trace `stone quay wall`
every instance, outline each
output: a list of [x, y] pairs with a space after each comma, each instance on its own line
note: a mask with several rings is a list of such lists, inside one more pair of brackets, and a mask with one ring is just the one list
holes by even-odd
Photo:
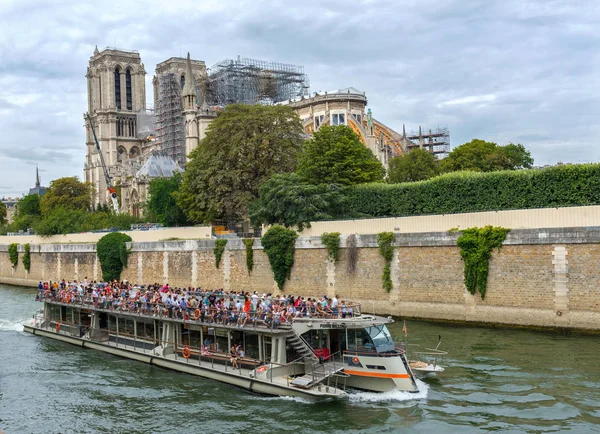
[[[308, 296], [337, 295], [342, 299], [362, 303], [363, 312], [435, 320], [567, 329], [600, 330], [600, 227], [513, 230], [509, 233], [500, 251], [494, 251], [490, 260], [488, 287], [485, 300], [466, 292], [463, 280], [464, 267], [456, 241], [459, 234], [450, 232], [396, 234], [391, 272], [393, 288], [389, 293], [382, 289], [381, 278], [384, 261], [378, 251], [375, 235], [358, 235], [358, 260], [355, 272], [349, 273], [346, 237], [342, 236], [339, 262], [332, 263], [319, 237], [301, 237], [297, 240], [294, 266], [283, 292]], [[215, 268], [214, 240], [132, 242], [128, 266], [122, 275], [123, 279], [140, 283], [167, 282], [174, 287], [198, 287], [209, 289], [241, 290], [278, 293], [270, 266], [259, 240], [254, 242], [254, 267], [251, 273], [247, 271], [245, 248], [242, 240], [231, 239], [228, 243], [219, 268]], [[101, 267], [95, 251], [95, 244], [31, 244], [31, 270], [27, 274], [22, 264], [23, 245], [19, 245], [19, 263], [13, 269], [8, 257], [8, 245], [0, 245], [0, 283], [34, 286], [41, 280], [101, 279]]]

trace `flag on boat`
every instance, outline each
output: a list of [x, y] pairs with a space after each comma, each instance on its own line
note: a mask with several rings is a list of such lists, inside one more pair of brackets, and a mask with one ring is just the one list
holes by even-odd
[[405, 335], [406, 338], [407, 335], [406, 322], [404, 321], [403, 329], [402, 330]]

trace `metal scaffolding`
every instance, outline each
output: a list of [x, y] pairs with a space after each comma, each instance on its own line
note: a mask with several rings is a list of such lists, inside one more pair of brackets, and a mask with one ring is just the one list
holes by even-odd
[[238, 56], [237, 60], [226, 59], [218, 63], [209, 69], [209, 74], [207, 78], [206, 95], [206, 103], [210, 106], [225, 106], [233, 103], [256, 104], [271, 104], [307, 95], [309, 91], [309, 80], [302, 67], [293, 65], [246, 58], [242, 58]]
[[438, 159], [447, 157], [450, 150], [450, 138], [449, 129], [446, 127], [439, 127], [435, 130], [429, 129], [428, 133], [423, 133], [420, 126], [418, 132], [412, 132], [406, 137], [409, 141], [407, 144], [408, 149], [421, 148], [425, 149], [437, 156]]
[[185, 139], [185, 128], [179, 79], [174, 73], [167, 73], [158, 77], [159, 81], [159, 91], [158, 106], [156, 110], [157, 129], [156, 127], [158, 149], [162, 150], [164, 155], [171, 157], [181, 167], [185, 167], [186, 160]]

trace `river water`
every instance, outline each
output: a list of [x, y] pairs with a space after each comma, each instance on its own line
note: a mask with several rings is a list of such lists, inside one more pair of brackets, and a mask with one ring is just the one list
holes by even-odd
[[[42, 304], [34, 302], [35, 290], [0, 285], [0, 430], [8, 433], [85, 433], [89, 432], [150, 433], [281, 433], [294, 431], [298, 433], [390, 433], [553, 432], [600, 433], [600, 336], [565, 335], [517, 330], [457, 327], [419, 322], [407, 322], [409, 343], [434, 346], [441, 334], [443, 349], [449, 352], [445, 359], [446, 372], [419, 380], [421, 392], [417, 395], [400, 392], [383, 394], [354, 392], [347, 400], [315, 403], [302, 400], [257, 396], [231, 386], [117, 357], [24, 333], [22, 326]], [[402, 323], [395, 323], [390, 329], [397, 340], [403, 340]]]

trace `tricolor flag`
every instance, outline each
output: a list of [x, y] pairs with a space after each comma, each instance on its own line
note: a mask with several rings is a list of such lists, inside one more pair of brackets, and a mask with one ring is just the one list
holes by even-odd
[[407, 335], [406, 322], [404, 321], [403, 329], [402, 330], [405, 335], [406, 338]]

